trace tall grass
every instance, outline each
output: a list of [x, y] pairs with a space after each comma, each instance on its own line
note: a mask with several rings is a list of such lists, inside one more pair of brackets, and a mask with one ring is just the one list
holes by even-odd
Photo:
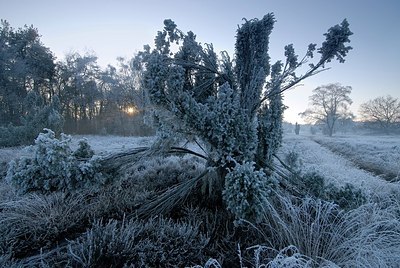
[[169, 220], [160, 218], [158, 219], [151, 219], [146, 222], [142, 222], [135, 220], [121, 221], [110, 220], [106, 225], [99, 221], [94, 224], [92, 228], [75, 241], [71, 241], [68, 246], [68, 257], [72, 266], [85, 267], [98, 267], [106, 265], [106, 267], [121, 267], [125, 265], [132, 265], [140, 267], [182, 267], [193, 262], [203, 261], [204, 257], [204, 251], [209, 239], [200, 233], [198, 227], [183, 223], [179, 223]]
[[278, 195], [275, 202], [266, 207], [263, 220], [261, 224], [254, 226], [265, 241], [266, 245], [273, 248], [284, 248], [289, 245], [295, 246], [300, 253], [320, 264], [327, 263], [333, 263], [341, 267], [391, 267], [400, 261], [400, 222], [396, 215], [396, 208], [389, 206], [383, 208], [373, 203], [369, 203], [352, 210], [345, 212], [332, 203], [310, 198], [300, 199]]
[[80, 228], [80, 224], [87, 218], [87, 214], [82, 212], [91, 210], [85, 203], [85, 199], [84, 195], [80, 195], [66, 196], [60, 193], [56, 193], [46, 196], [33, 194], [0, 204], [0, 249], [2, 254], [12, 253], [15, 256], [23, 256], [41, 248], [51, 246], [51, 244], [70, 232]]

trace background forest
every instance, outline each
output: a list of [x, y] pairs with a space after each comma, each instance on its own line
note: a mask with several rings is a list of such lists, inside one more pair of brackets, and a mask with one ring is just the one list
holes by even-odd
[[[130, 58], [118, 58], [117, 66], [108, 65], [105, 69], [97, 65], [97, 57], [92, 53], [81, 54], [76, 52], [65, 55], [64, 59], [56, 59], [53, 53], [41, 42], [39, 30], [30, 25], [15, 30], [7, 21], [1, 20], [0, 30], [0, 146], [11, 146], [32, 143], [43, 128], [53, 129], [57, 133], [61, 132], [75, 134], [106, 134], [147, 136], [155, 133], [149, 125], [144, 123], [148, 102], [148, 97], [139, 83], [143, 73], [139, 66], [137, 55]], [[339, 119], [335, 127], [335, 131], [348, 132], [367, 129], [376, 132], [399, 133], [400, 109], [400, 103], [398, 99], [388, 96], [365, 103], [360, 110], [361, 115], [356, 122], [353, 114]], [[311, 131], [318, 129], [324, 132], [324, 120], [310, 120], [318, 126]], [[293, 125], [285, 123], [286, 129], [293, 131]], [[391, 110], [393, 114], [385, 114], [386, 107]]]
[[0, 32], [0, 120], [1, 146], [8, 145], [16, 145], [31, 142], [44, 127], [50, 128], [58, 132], [62, 130], [67, 133], [84, 134], [92, 133], [128, 135], [147, 135], [154, 132], [143, 124], [143, 112], [145, 108], [145, 97], [138, 87], [137, 81], [140, 74], [132, 68], [131, 60], [120, 58], [118, 66], [108, 66], [104, 70], [98, 66], [96, 55], [73, 53], [66, 55], [64, 60], [57, 61], [51, 51], [41, 42], [38, 30], [31, 26], [18, 29], [14, 29], [5, 21], [1, 21]]

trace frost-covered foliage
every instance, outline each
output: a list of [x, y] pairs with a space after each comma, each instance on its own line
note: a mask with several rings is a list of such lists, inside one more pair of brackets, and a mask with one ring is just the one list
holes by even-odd
[[45, 196], [34, 194], [24, 196], [17, 200], [11, 200], [0, 204], [0, 254], [9, 254], [13, 257], [20, 256], [29, 255], [36, 250], [50, 246], [55, 241], [71, 232], [80, 228], [93, 214], [86, 202], [87, 196], [80, 194], [74, 194], [67, 196], [62, 193], [53, 193]]
[[[313, 260], [306, 256], [301, 254], [298, 249], [294, 246], [288, 246], [279, 251], [274, 258], [267, 263], [267, 267], [274, 268], [290, 267], [291, 268], [302, 268], [313, 267]], [[256, 267], [262, 267], [263, 264], [260, 258], [262, 251], [268, 251], [272, 250], [266, 247], [258, 246], [255, 251]]]
[[[301, 254], [298, 249], [294, 246], [290, 246], [286, 247], [279, 251], [268, 247], [257, 245], [249, 248], [246, 250], [254, 250], [254, 255], [253, 260], [250, 267], [259, 268], [269, 267], [272, 268], [303, 268], [314, 267], [313, 265], [315, 264], [313, 260], [306, 256]], [[211, 258], [206, 262], [204, 266], [197, 265], [192, 268], [222, 268], [223, 266], [216, 260]], [[238, 253], [240, 267], [249, 267], [243, 265], [241, 251], [239, 246]], [[330, 267], [337, 267], [335, 266], [327, 266]]]
[[78, 142], [79, 146], [78, 148], [73, 154], [76, 158], [81, 159], [88, 159], [93, 157], [94, 153], [94, 152], [91, 148], [86, 139], [83, 139]]
[[337, 186], [331, 183], [326, 183], [327, 180], [319, 174], [315, 172], [308, 172], [297, 178], [303, 183], [307, 193], [307, 195], [333, 202], [343, 209], [348, 210], [356, 208], [366, 203], [367, 199], [366, 194], [360, 189], [358, 189], [351, 184], [347, 183], [343, 186]]
[[199, 232], [199, 227], [181, 223], [175, 223], [171, 220], [159, 219], [152, 219], [145, 223], [133, 220], [120, 222], [113, 220], [104, 225], [100, 222], [96, 222], [93, 227], [79, 238], [69, 243], [68, 248], [68, 257], [72, 266], [87, 267], [126, 267], [123, 265], [138, 267], [181, 267], [204, 261], [204, 251], [208, 242], [208, 238]]
[[135, 185], [141, 190], [147, 191], [162, 190], [175, 184], [197, 176], [204, 170], [204, 162], [198, 159], [191, 157], [183, 159], [176, 156], [172, 156], [170, 157], [154, 157], [138, 163], [130, 167], [124, 171], [124, 177], [121, 181], [122, 184], [127, 185]]
[[264, 216], [260, 224], [255, 227], [264, 240], [264, 245], [274, 248], [284, 248], [288, 245], [294, 245], [299, 253], [309, 259], [313, 260], [313, 267], [329, 266], [338, 267], [391, 267], [400, 260], [400, 236], [399, 221], [396, 211], [399, 207], [392, 200], [389, 207], [381, 207], [373, 203], [366, 204], [358, 208], [347, 211], [340, 210], [336, 204], [311, 198], [306, 198], [298, 200], [285, 196], [280, 196], [270, 207], [266, 208]]
[[[40, 133], [35, 141], [35, 145], [31, 147], [32, 152], [31, 156], [22, 157], [14, 161], [10, 162], [6, 178], [17, 188], [20, 193], [37, 192], [47, 193], [55, 191], [69, 191], [86, 187], [91, 187], [103, 184], [106, 182], [105, 176], [99, 172], [100, 163], [99, 162], [100, 158], [94, 156], [87, 142], [82, 141], [79, 147], [75, 153], [70, 147], [71, 138], [62, 134], [60, 139], [57, 139], [53, 131], [45, 129], [46, 133]], [[90, 158], [81, 159], [82, 156], [93, 156]]]
[[[236, 177], [240, 175], [229, 175], [230, 171], [254, 161], [255, 165], [247, 170], [249, 180], [257, 180], [249, 184], [256, 185], [258, 179], [269, 177], [266, 173], [262, 176], [258, 173], [272, 168], [272, 158], [281, 144], [282, 136], [282, 116], [284, 108], [282, 101], [282, 92], [294, 86], [304, 79], [322, 70], [327, 62], [331, 61], [336, 56], [341, 63], [350, 48], [345, 46], [351, 33], [346, 20], [328, 30], [325, 41], [317, 51], [322, 57], [314, 64], [309, 64], [309, 68], [304, 75], [297, 76], [295, 70], [313, 58], [316, 48], [316, 44], [310, 44], [305, 56], [299, 61], [292, 44], [285, 47], [285, 62], [278, 61], [271, 66], [268, 52], [269, 36], [273, 28], [275, 19], [273, 14], [267, 14], [261, 19], [246, 20], [237, 30], [234, 61], [224, 51], [219, 58], [211, 45], [202, 45], [196, 41], [196, 36], [193, 32], [183, 33], [172, 20], [164, 20], [165, 28], [157, 33], [154, 50], [148, 46], [135, 58], [135, 65], [143, 70], [142, 86], [146, 91], [154, 110], [154, 121], [160, 130], [164, 149], [182, 140], [199, 141], [202, 145], [208, 161], [206, 166], [217, 169], [219, 184], [223, 185], [226, 177]], [[250, 190], [245, 193], [249, 207], [257, 207], [266, 200], [260, 197], [256, 191]], [[246, 190], [241, 185], [224, 184], [239, 191]], [[225, 200], [228, 207], [235, 208], [237, 204], [230, 204], [234, 199]], [[242, 209], [234, 210], [238, 217], [244, 216]]]
[[225, 189], [223, 192], [223, 196], [227, 203], [228, 208], [238, 219], [249, 219], [257, 221], [259, 220], [264, 208], [265, 203], [268, 202], [268, 198], [275, 183], [271, 178], [268, 178], [264, 172], [255, 170], [254, 163], [249, 163], [245, 162], [244, 164], [237, 164], [232, 171], [227, 174], [225, 178]]

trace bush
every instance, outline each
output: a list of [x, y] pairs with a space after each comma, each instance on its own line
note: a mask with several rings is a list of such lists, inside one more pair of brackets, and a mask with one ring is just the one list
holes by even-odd
[[343, 209], [348, 210], [356, 208], [360, 206], [365, 203], [367, 199], [365, 195], [361, 189], [356, 189], [353, 185], [349, 184], [340, 187], [330, 184], [326, 186], [325, 182], [325, 178], [315, 172], [310, 172], [301, 176], [301, 181], [304, 185], [306, 193], [309, 197], [313, 197], [322, 199], [328, 201], [333, 202]]
[[297, 172], [300, 170], [302, 163], [300, 159], [299, 154], [298, 152], [294, 150], [290, 150], [285, 156], [285, 161], [292, 171]]
[[254, 168], [254, 163], [246, 163], [242, 165], [238, 164], [226, 175], [225, 182], [225, 189], [223, 192], [223, 197], [227, 205], [227, 207], [236, 217], [238, 219], [259, 220], [259, 217], [263, 210], [263, 208], [268, 201], [268, 197], [274, 184], [274, 183], [271, 179], [267, 177], [265, 173], [261, 171], [256, 171]]
[[99, 172], [100, 165], [99, 158], [94, 156], [88, 159], [79, 159], [75, 156], [88, 156], [93, 155], [89, 145], [84, 141], [80, 142], [80, 146], [75, 153], [70, 147], [71, 138], [65, 135], [61, 135], [61, 139], [57, 139], [53, 131], [45, 129], [46, 133], [40, 133], [35, 141], [35, 145], [31, 147], [32, 152], [32, 156], [21, 158], [10, 162], [6, 177], [17, 189], [21, 193], [35, 192], [48, 193], [55, 191], [71, 191], [85, 187], [95, 187], [106, 183], [106, 178], [103, 174]]
[[301, 176], [301, 179], [305, 186], [306, 192], [307, 190], [307, 195], [315, 197], [324, 199], [326, 190], [325, 187], [325, 180], [322, 176], [315, 172], [309, 172]]
[[365, 203], [367, 199], [365, 195], [361, 189], [356, 189], [352, 184], [347, 184], [343, 187], [339, 188], [331, 184], [325, 189], [325, 193], [326, 199], [330, 200], [334, 202], [344, 209], [348, 210], [356, 208], [360, 206]]
[[10, 124], [8, 127], [0, 127], [0, 147], [9, 147], [18, 146], [22, 144], [26, 144], [26, 139], [25, 135], [26, 129], [22, 126], [14, 126]]

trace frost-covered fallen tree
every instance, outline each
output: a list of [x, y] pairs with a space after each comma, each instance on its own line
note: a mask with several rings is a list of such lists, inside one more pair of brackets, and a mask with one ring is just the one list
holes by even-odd
[[[158, 126], [159, 134], [158, 147], [152, 147], [153, 152], [163, 153], [178, 149], [178, 145], [187, 141], [198, 144], [206, 161], [205, 171], [199, 176], [177, 186], [150, 203], [143, 210], [144, 214], [163, 212], [169, 207], [179, 204], [200, 184], [205, 184], [214, 198], [208, 197], [212, 202], [223, 203], [236, 217], [257, 220], [272, 187], [283, 182], [274, 172], [273, 157], [282, 140], [282, 116], [284, 109], [282, 101], [282, 93], [296, 85], [301, 81], [324, 70], [326, 64], [336, 59], [342, 63], [351, 47], [346, 46], [352, 33], [346, 20], [328, 30], [325, 35], [326, 39], [318, 49], [315, 44], [310, 44], [305, 57], [299, 58], [291, 44], [285, 47], [285, 60], [270, 64], [270, 58], [268, 54], [269, 38], [275, 22], [274, 14], [267, 14], [261, 19], [246, 20], [237, 30], [235, 50], [233, 61], [225, 51], [218, 57], [211, 44], [200, 45], [193, 32], [183, 33], [172, 20], [164, 20], [165, 28], [157, 33], [153, 50], [148, 46], [136, 57], [133, 64], [142, 71], [142, 86], [147, 94], [153, 110], [154, 123]], [[296, 69], [308, 65], [307, 71], [301, 75], [296, 74]], [[311, 62], [316, 53], [320, 55], [319, 60]]]

